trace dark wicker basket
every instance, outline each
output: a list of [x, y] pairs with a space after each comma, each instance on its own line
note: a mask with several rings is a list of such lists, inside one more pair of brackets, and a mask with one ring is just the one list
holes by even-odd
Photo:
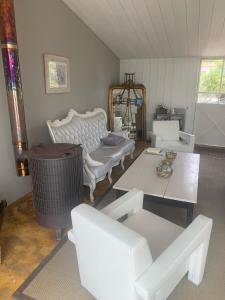
[[82, 149], [79, 145], [67, 144], [53, 144], [49, 145], [42, 145], [33, 147], [28, 153], [29, 161], [29, 166], [32, 177], [33, 190], [34, 206], [36, 210], [37, 221], [42, 225], [57, 229], [65, 228], [71, 226], [71, 209], [82, 202], [83, 167], [82, 164]]

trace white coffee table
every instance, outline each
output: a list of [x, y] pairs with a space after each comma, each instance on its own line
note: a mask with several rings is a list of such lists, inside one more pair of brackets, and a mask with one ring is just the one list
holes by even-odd
[[185, 153], [177, 153], [177, 156], [173, 163], [173, 174], [167, 178], [162, 178], [157, 175], [156, 168], [160, 161], [165, 158], [162, 156], [148, 154], [145, 149], [142, 153], [114, 185], [113, 187], [116, 191], [117, 198], [134, 187], [143, 191], [147, 199], [161, 203], [186, 208], [187, 210], [187, 224], [191, 223], [193, 216], [193, 212], [194, 206], [197, 202], [198, 180], [200, 156], [199, 154]]

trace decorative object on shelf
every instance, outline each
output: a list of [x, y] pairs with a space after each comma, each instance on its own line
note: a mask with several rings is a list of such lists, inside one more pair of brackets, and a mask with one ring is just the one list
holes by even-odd
[[[1, 232], [2, 222], [3, 224], [3, 219], [4, 211], [7, 206], [7, 204], [6, 200], [0, 200], [0, 230]], [[1, 243], [0, 246], [0, 265], [2, 261]]]
[[167, 107], [163, 104], [159, 104], [156, 109], [156, 113], [159, 114], [167, 114], [169, 110], [168, 107]]
[[16, 28], [15, 19], [14, 4], [13, 0], [0, 0], [0, 38], [2, 53], [3, 64], [5, 79], [8, 102], [12, 136], [12, 141], [13, 145], [16, 164], [17, 174], [19, 176], [25, 176], [29, 175], [28, 162], [24, 154], [28, 147], [23, 101], [22, 86], [18, 50]]
[[135, 84], [135, 73], [125, 73], [124, 83], [120, 85], [116, 85], [111, 87], [109, 91], [109, 116], [110, 130], [118, 131], [120, 126], [119, 122], [123, 121], [122, 122], [120, 130], [127, 130], [129, 133], [129, 137], [137, 140], [141, 140], [145, 139], [146, 135], [146, 87], [142, 84]]
[[162, 105], [158, 105], [156, 109], [156, 113], [154, 115], [154, 119], [162, 121], [163, 120], [178, 120], [179, 122], [179, 129], [182, 131], [184, 131], [185, 123], [185, 117], [187, 108], [172, 108], [169, 110], [166, 106]]
[[39, 224], [56, 229], [56, 238], [59, 239], [61, 238], [62, 229], [71, 226], [71, 217], [70, 215], [71, 209], [82, 202], [83, 167], [82, 148], [78, 145], [63, 143], [65, 144], [54, 144], [35, 146], [31, 148], [28, 152], [30, 170], [32, 177], [34, 206], [36, 211], [36, 218]]
[[62, 93], [69, 92], [70, 90], [70, 72], [69, 59], [65, 57], [47, 54], [44, 55], [45, 71], [45, 75], [46, 93]]
[[156, 168], [157, 175], [164, 178], [167, 178], [172, 175], [173, 171], [172, 165], [177, 155], [177, 153], [173, 151], [167, 151], [165, 154], [166, 159], [162, 160]]

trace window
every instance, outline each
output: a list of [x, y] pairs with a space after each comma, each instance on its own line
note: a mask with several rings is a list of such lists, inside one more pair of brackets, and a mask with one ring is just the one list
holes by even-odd
[[200, 78], [199, 82], [198, 97], [198, 103], [208, 103], [225, 104], [225, 63], [224, 59], [203, 59], [201, 62]]

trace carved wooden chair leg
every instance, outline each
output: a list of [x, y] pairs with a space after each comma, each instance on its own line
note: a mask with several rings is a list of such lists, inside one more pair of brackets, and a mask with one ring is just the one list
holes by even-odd
[[111, 175], [112, 171], [112, 167], [108, 172], [108, 179], [110, 183], [111, 185], [112, 183], [112, 179]]
[[125, 169], [124, 164], [125, 157], [122, 157], [121, 162], [121, 166], [123, 170]]
[[93, 204], [94, 202], [94, 191], [96, 187], [96, 183], [95, 182], [91, 182], [89, 186], [90, 190], [90, 200]]

